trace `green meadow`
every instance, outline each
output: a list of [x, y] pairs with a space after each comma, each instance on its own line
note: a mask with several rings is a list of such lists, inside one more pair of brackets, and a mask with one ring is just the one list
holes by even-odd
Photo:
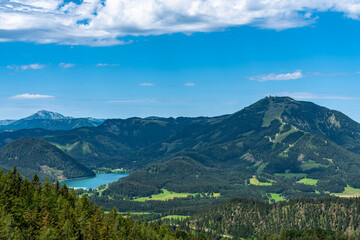
[[283, 198], [279, 195], [281, 194], [273, 193], [269, 193], [271, 198], [270, 199], [269, 201], [274, 200], [276, 202], [282, 201], [286, 201], [287, 200]]
[[318, 181], [317, 179], [306, 178], [302, 178], [304, 179], [299, 180], [299, 182], [304, 184], [307, 185], [311, 185], [316, 186], [316, 185]]
[[360, 189], [355, 188], [351, 187], [348, 185], [342, 193], [333, 193], [333, 195], [340, 197], [348, 198], [355, 197], [360, 197]]
[[191, 216], [177, 215], [169, 215], [162, 218], [163, 219], [171, 219], [182, 220], [187, 218]]
[[190, 195], [195, 197], [196, 193], [178, 193], [169, 191], [165, 189], [162, 189], [163, 192], [159, 194], [151, 195], [150, 197], [146, 197], [136, 198], [132, 200], [142, 202], [149, 200], [162, 201], [170, 200], [176, 198], [185, 198]]
[[253, 176], [250, 180], [250, 184], [260, 186], [271, 186], [272, 184], [272, 182], [261, 182], [255, 177], [257, 176]]

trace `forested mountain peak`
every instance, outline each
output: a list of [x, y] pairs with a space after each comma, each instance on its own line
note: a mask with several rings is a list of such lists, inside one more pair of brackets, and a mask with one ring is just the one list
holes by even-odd
[[[210, 191], [221, 191], [225, 192], [223, 186], [227, 186], [233, 189], [231, 194], [235, 197], [240, 188], [253, 189], [254, 178], [264, 179], [260, 186], [269, 186], [267, 192], [283, 193], [284, 198], [304, 195], [309, 196], [319, 196], [324, 192], [341, 193], [348, 186], [356, 188], [360, 187], [359, 181], [360, 175], [360, 125], [342, 113], [320, 106], [310, 102], [298, 101], [288, 97], [267, 97], [233, 114], [215, 120], [190, 124], [180, 129], [162, 142], [139, 150], [133, 155], [132, 159], [139, 166], [150, 165], [160, 161], [164, 163], [162, 172], [151, 172], [152, 177], [142, 183], [160, 189], [165, 186], [169, 190], [180, 190], [194, 192], [194, 186], [199, 189], [199, 183], [205, 189], [210, 190], [207, 185], [195, 179], [192, 184], [188, 184], [185, 180], [177, 181], [176, 186], [171, 184], [172, 172], [179, 179], [191, 179], [192, 173], [171, 171], [165, 167], [171, 163], [174, 158], [187, 156], [205, 167], [219, 170], [210, 175], [209, 180], [214, 188]], [[139, 172], [130, 177], [118, 180], [124, 184], [128, 181], [142, 181], [148, 178], [149, 172]], [[313, 186], [301, 185], [295, 182], [309, 177], [317, 185]], [[263, 198], [267, 198], [263, 193], [258, 192]], [[186, 166], [185, 162], [181, 162], [182, 168]]]
[[74, 178], [96, 176], [93, 172], [86, 167], [79, 163], [74, 159], [66, 154], [55, 146], [39, 138], [22, 138], [5, 146], [0, 149], [0, 167], [5, 170], [6, 170], [15, 166], [18, 168], [19, 172], [26, 176], [31, 177], [34, 173], [38, 173], [42, 179], [47, 178], [60, 180]]

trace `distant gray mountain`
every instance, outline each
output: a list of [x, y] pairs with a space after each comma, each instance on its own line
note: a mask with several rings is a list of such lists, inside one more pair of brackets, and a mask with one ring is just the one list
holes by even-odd
[[23, 129], [27, 129], [40, 128], [50, 130], [70, 130], [75, 128], [86, 127], [95, 127], [101, 125], [105, 121], [104, 119], [86, 118], [81, 118], [67, 117], [61, 114], [44, 110], [42, 110], [28, 117], [22, 119], [16, 120], [0, 120], [0, 131], [4, 132], [5, 131], [10, 131]]
[[66, 117], [61, 114], [54, 112], [43, 110], [41, 110], [30, 116], [22, 119], [21, 120], [27, 120], [42, 119], [51, 120], [68, 119], [72, 119], [72, 117]]

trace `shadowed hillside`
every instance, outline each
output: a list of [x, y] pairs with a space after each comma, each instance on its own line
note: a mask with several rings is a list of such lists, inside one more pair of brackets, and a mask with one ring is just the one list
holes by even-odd
[[38, 173], [43, 180], [46, 177], [52, 180], [60, 180], [73, 178], [90, 177], [94, 177], [95, 175], [92, 171], [69, 156], [53, 145], [39, 138], [24, 138], [13, 142], [5, 146], [0, 149], [0, 167], [5, 170], [16, 166], [20, 173], [30, 178], [34, 173]]

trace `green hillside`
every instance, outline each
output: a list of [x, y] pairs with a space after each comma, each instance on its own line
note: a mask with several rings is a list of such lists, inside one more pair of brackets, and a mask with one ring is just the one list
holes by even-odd
[[47, 177], [52, 180], [59, 180], [86, 177], [92, 177], [96, 175], [86, 167], [75, 160], [53, 145], [39, 138], [23, 138], [13, 142], [5, 146], [0, 149], [0, 167], [4, 170], [15, 167], [16, 166], [21, 174], [30, 178], [35, 173], [39, 173], [40, 178], [44, 179]]
[[[212, 121], [200, 122], [188, 125], [181, 129], [161, 143], [155, 144], [141, 149], [131, 156], [139, 167], [149, 165], [148, 170], [141, 170], [137, 171], [129, 177], [119, 180], [123, 184], [128, 181], [139, 183], [144, 183], [155, 191], [165, 188], [172, 191], [201, 192], [214, 191], [221, 192], [223, 196], [242, 196], [244, 186], [251, 191], [255, 190], [265, 200], [269, 198], [267, 193], [281, 194], [285, 199], [301, 196], [310, 196], [314, 197], [328, 194], [343, 193], [348, 185], [354, 188], [360, 188], [360, 155], [354, 152], [357, 134], [339, 128], [339, 124], [347, 124], [355, 132], [360, 125], [342, 114], [307, 102], [298, 102], [288, 97], [267, 97], [248, 107], [236, 113]], [[193, 178], [191, 173], [177, 169], [191, 169], [182, 161], [181, 166], [167, 167], [172, 165], [173, 159], [190, 159], [203, 168], [213, 169], [207, 178], [209, 185], [201, 177]], [[334, 131], [343, 136], [348, 135], [353, 141], [353, 148], [349, 148], [349, 143], [340, 141], [333, 135]], [[321, 121], [333, 121], [325, 126], [329, 129], [325, 135], [324, 128], [315, 128], [313, 122], [320, 126]], [[316, 185], [303, 184], [300, 180], [305, 177], [319, 181]], [[257, 176], [264, 184], [256, 185], [249, 183], [253, 176]], [[302, 113], [297, 122], [293, 118], [289, 118], [292, 111], [296, 117], [295, 110]], [[311, 116], [314, 110], [314, 119], [306, 120], [305, 116]], [[162, 171], [150, 171], [149, 169], [157, 169], [163, 165]], [[146, 193], [134, 192], [132, 194], [142, 196]], [[151, 165], [155, 162], [166, 162], [159, 165]], [[112, 191], [115, 184], [108, 189]]]
[[179, 193], [184, 192], [194, 193], [203, 192], [215, 192], [224, 187], [228, 183], [220, 177], [219, 170], [206, 167], [188, 157], [178, 157], [164, 163], [159, 163], [135, 172], [121, 181], [110, 184], [109, 188], [103, 192], [103, 196], [109, 196], [115, 198], [142, 197], [148, 196], [155, 194], [160, 193], [162, 188]]
[[84, 127], [67, 131], [52, 131], [41, 129], [25, 129], [17, 131], [0, 133], [0, 146], [5, 145], [15, 140], [26, 137], [40, 137], [47, 141], [52, 143], [71, 156], [89, 167], [105, 167], [117, 168], [121, 167], [132, 168], [144, 167], [143, 163], [139, 166], [135, 160], [129, 158], [140, 149], [161, 142], [184, 127], [196, 123], [209, 121], [212, 119], [199, 117], [200, 118], [161, 118], [153, 117], [142, 119], [140, 118], [116, 119], [106, 120], [100, 127]]

